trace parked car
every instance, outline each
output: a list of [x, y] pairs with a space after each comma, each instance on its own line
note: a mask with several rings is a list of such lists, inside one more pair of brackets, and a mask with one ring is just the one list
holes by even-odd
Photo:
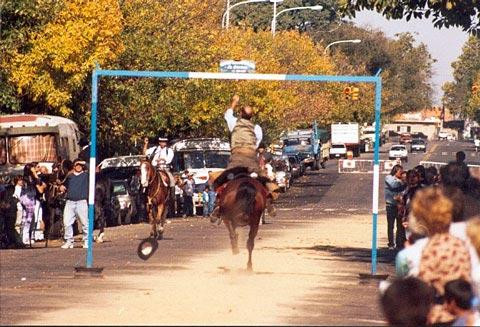
[[399, 143], [402, 144], [407, 144], [412, 142], [412, 137], [410, 133], [402, 133], [400, 136], [400, 138]]
[[331, 148], [330, 149], [330, 158], [342, 158], [340, 157], [346, 158], [347, 150], [345, 144], [332, 144]]
[[413, 139], [411, 144], [411, 148], [410, 152], [418, 151], [419, 152], [421, 151], [425, 153], [426, 151], [427, 145], [425, 141], [421, 139]]
[[292, 156], [288, 156], [288, 159], [290, 164], [292, 168], [291, 172], [292, 176], [292, 178], [297, 178], [303, 175], [302, 166], [303, 166], [301, 162], [298, 157], [299, 156], [294, 155]]
[[281, 158], [272, 161], [272, 165], [275, 172], [276, 182], [283, 192], [290, 188], [291, 184], [291, 174], [290, 169], [291, 171], [289, 160], [285, 158]]
[[111, 180], [111, 186], [112, 188], [111, 193], [112, 211], [113, 217], [111, 217], [114, 223], [118, 225], [126, 224], [130, 224], [133, 218], [136, 214], [136, 208], [134, 199], [131, 195], [127, 180], [121, 179], [123, 180]]
[[408, 154], [407, 147], [404, 145], [394, 145], [390, 148], [389, 153], [389, 159], [391, 160], [400, 159], [403, 161], [408, 162]]
[[447, 140], [450, 134], [448, 132], [444, 131], [440, 131], [438, 135], [438, 140]]

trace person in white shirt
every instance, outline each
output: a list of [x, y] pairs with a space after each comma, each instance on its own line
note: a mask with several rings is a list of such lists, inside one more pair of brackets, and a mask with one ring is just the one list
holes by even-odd
[[144, 153], [151, 161], [152, 165], [158, 169], [165, 171], [169, 178], [169, 184], [171, 188], [175, 187], [175, 182], [174, 178], [169, 169], [172, 162], [174, 156], [174, 152], [167, 146], [168, 139], [163, 137], [158, 137], [158, 145], [148, 148], [148, 138], [144, 138]]
[[163, 137], [158, 138], [159, 145], [148, 148], [149, 141], [147, 136], [144, 140], [144, 147], [143, 152], [151, 162], [153, 166], [162, 171], [168, 176], [169, 182], [168, 180], [169, 191], [168, 210], [167, 217], [171, 217], [174, 216], [175, 210], [175, 180], [170, 170], [172, 161], [174, 157], [174, 151], [167, 146], [168, 139]]

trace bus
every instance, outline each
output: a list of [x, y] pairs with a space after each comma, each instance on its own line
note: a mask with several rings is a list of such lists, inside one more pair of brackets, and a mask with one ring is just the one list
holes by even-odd
[[202, 207], [201, 194], [205, 188], [208, 178], [208, 173], [226, 169], [229, 162], [231, 152], [230, 147], [230, 143], [219, 138], [193, 138], [179, 141], [173, 144], [171, 148], [174, 152], [173, 167], [174, 171], [179, 172], [186, 170], [194, 174], [193, 177], [195, 182], [194, 207]]
[[24, 165], [31, 162], [36, 162], [48, 168], [50, 173], [54, 162], [64, 159], [74, 160], [78, 155], [81, 149], [78, 143], [81, 136], [77, 124], [71, 120], [66, 118], [56, 116], [32, 114], [13, 114], [0, 116], [0, 176], [13, 175], [18, 175], [22, 174]]

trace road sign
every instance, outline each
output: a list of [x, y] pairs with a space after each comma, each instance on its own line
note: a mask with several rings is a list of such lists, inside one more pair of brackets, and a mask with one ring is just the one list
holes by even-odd
[[255, 71], [255, 64], [253, 61], [243, 60], [238, 61], [232, 60], [221, 60], [220, 63], [220, 72], [225, 73], [254, 73]]

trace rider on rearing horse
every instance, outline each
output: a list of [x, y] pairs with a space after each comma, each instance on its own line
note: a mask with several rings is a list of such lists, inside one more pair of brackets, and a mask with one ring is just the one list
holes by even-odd
[[[244, 169], [248, 174], [255, 173], [261, 177], [266, 177], [265, 171], [260, 168], [257, 153], [257, 148], [261, 141], [263, 136], [261, 127], [252, 123], [253, 109], [249, 106], [245, 106], [241, 109], [240, 118], [234, 117], [234, 110], [239, 101], [239, 95], [234, 95], [232, 99], [231, 107], [225, 112], [224, 117], [227, 123], [229, 131], [231, 132], [231, 155], [229, 163], [226, 170], [221, 173], [213, 182], [213, 188], [218, 192], [217, 200], [217, 206], [211, 216], [218, 218], [218, 202], [221, 201], [221, 194], [225, 184], [231, 175]], [[276, 198], [275, 192], [278, 188], [274, 183], [266, 182], [265, 185], [270, 193], [271, 198], [268, 202], [267, 209], [270, 214], [274, 214], [274, 209], [270, 201]]]

